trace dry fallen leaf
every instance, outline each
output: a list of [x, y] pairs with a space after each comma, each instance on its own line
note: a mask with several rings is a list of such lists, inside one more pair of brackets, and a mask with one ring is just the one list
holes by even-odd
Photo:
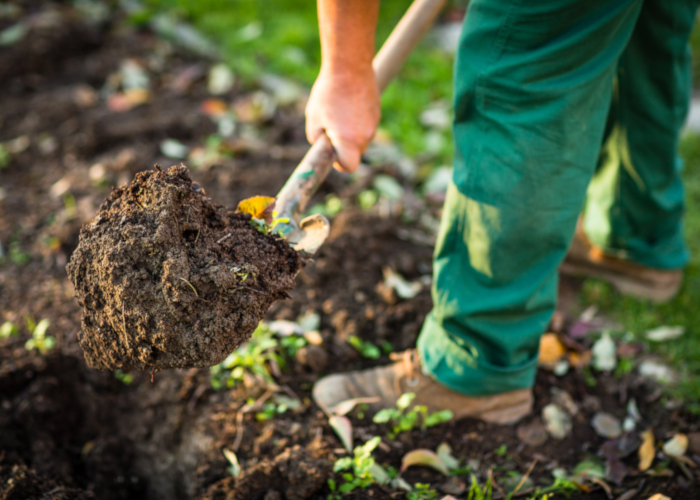
[[252, 218], [265, 220], [269, 224], [272, 218], [272, 212], [274, 209], [275, 198], [263, 196], [255, 196], [241, 201], [237, 207], [236, 212], [249, 213]]
[[379, 401], [381, 397], [368, 397], [364, 398], [356, 398], [343, 401], [334, 406], [330, 409], [331, 413], [340, 416], [346, 415], [348, 413], [358, 404], [367, 403], [374, 403]]
[[685, 326], [661, 326], [654, 329], [647, 331], [645, 335], [647, 339], [652, 341], [659, 342], [675, 339], [679, 337], [683, 334], [685, 330]]
[[137, 88], [131, 88], [119, 93], [112, 94], [107, 101], [107, 105], [110, 110], [116, 112], [126, 112], [142, 104], [147, 103], [150, 99], [151, 95], [149, 89]]
[[576, 368], [581, 368], [589, 365], [591, 361], [592, 355], [591, 351], [590, 350], [580, 353], [572, 351], [568, 354], [568, 358], [570, 365]]
[[566, 351], [565, 347], [558, 338], [557, 334], [553, 333], [545, 333], [540, 340], [540, 346], [538, 358], [538, 362], [541, 366], [552, 367], [565, 355]]
[[417, 449], [408, 453], [403, 457], [400, 472], [402, 472], [407, 468], [414, 465], [430, 467], [447, 476], [449, 475], [449, 471], [447, 467], [444, 463], [435, 453], [430, 450], [424, 449]]
[[215, 117], [220, 116], [224, 114], [229, 110], [228, 105], [224, 101], [217, 99], [208, 99], [201, 103], [200, 109], [203, 114], [207, 116], [211, 116]]
[[344, 416], [332, 415], [329, 420], [329, 424], [338, 436], [346, 449], [350, 454], [352, 451], [353, 440], [352, 433], [352, 425], [348, 419]]
[[602, 336], [592, 347], [592, 365], [599, 371], [611, 371], [617, 366], [616, 347], [614, 342], [608, 333], [604, 332]]
[[673, 457], [682, 457], [686, 453], [688, 446], [688, 439], [686, 435], [681, 433], [677, 433], [669, 440], [664, 443], [663, 448], [663, 452], [667, 455]]
[[638, 451], [639, 463], [638, 468], [641, 472], [647, 470], [651, 465], [655, 456], [654, 439], [653, 429], [648, 429], [641, 434], [643, 441]]

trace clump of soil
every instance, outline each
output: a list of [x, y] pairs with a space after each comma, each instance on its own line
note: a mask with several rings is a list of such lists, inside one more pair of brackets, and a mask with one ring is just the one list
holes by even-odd
[[78, 337], [89, 366], [113, 370], [206, 367], [219, 363], [235, 348], [248, 339], [275, 300], [286, 297], [295, 284], [294, 279], [306, 260], [278, 236], [263, 234], [250, 225], [250, 215], [232, 212], [211, 202], [196, 183], [192, 182], [185, 167], [180, 165], [165, 172], [159, 170], [138, 173], [131, 183], [114, 191], [101, 207], [96, 217], [82, 228], [78, 247], [72, 256], [67, 269], [83, 311], [82, 330]]

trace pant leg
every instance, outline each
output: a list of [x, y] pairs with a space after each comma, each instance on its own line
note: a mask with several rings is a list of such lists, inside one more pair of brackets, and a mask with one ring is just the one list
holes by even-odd
[[552, 315], [556, 303], [557, 271], [571, 240], [599, 152], [618, 60], [629, 40], [643, 1], [633, 0], [472, 0], [466, 17], [455, 66], [455, 112], [454, 135], [456, 146], [453, 182], [448, 190], [434, 260], [433, 309], [425, 322], [417, 344], [425, 370], [445, 386], [468, 395], [479, 396], [532, 387], [540, 337]]
[[684, 191], [680, 175], [683, 165], [677, 151], [680, 135], [687, 115], [692, 87], [692, 70], [688, 40], [694, 23], [698, 0], [645, 0], [630, 41], [621, 57], [617, 73], [616, 86], [609, 118], [609, 131], [604, 142], [598, 170], [590, 185], [584, 216], [584, 229], [590, 239], [610, 252], [646, 265], [659, 268], [681, 268], [689, 259], [682, 232], [682, 216], [684, 208]]

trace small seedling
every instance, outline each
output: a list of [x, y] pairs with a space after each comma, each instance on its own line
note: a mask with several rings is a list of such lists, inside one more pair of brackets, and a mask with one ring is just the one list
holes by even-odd
[[375, 460], [371, 454], [381, 441], [381, 437], [373, 437], [364, 444], [353, 449], [353, 457], [344, 457], [337, 460], [334, 466], [333, 471], [337, 473], [344, 471], [342, 477], [345, 482], [338, 486], [332, 478], [327, 481], [332, 493], [328, 496], [328, 500], [334, 500], [339, 499], [341, 495], [357, 489], [365, 489], [377, 481], [372, 473], [372, 469], [375, 465]]
[[[45, 354], [55, 346], [55, 338], [51, 336], [47, 336], [46, 332], [50, 324], [49, 319], [43, 319], [31, 329], [32, 331], [32, 338], [25, 343], [25, 349], [30, 351], [36, 347], [42, 355]], [[28, 324], [34, 324], [32, 319], [30, 323], [28, 320]]]
[[471, 486], [467, 494], [467, 500], [491, 500], [493, 495], [493, 487], [489, 478], [482, 487], [478, 482], [476, 476], [472, 474], [471, 477]]
[[228, 460], [230, 465], [229, 469], [229, 473], [234, 477], [238, 476], [241, 472], [241, 468], [238, 460], [236, 454], [232, 451], [228, 449], [224, 448], [222, 452], [227, 460]]
[[251, 269], [245, 264], [239, 266], [235, 266], [230, 269], [230, 272], [234, 274], [240, 281], [241, 284], [246, 282], [250, 276], [255, 284], [257, 284], [257, 272]]
[[125, 385], [129, 385], [133, 382], [134, 378], [132, 374], [126, 373], [120, 370], [116, 370], [114, 373], [114, 377]]
[[285, 352], [285, 355], [290, 358], [295, 356], [298, 350], [306, 346], [308, 342], [305, 337], [293, 334], [288, 336], [280, 338], [280, 343]]
[[[267, 403], [263, 406], [262, 410], [255, 415], [257, 421], [265, 421], [273, 418], [277, 415], [283, 414], [290, 410], [294, 411], [301, 407], [301, 403], [298, 399], [279, 394], [276, 394], [272, 397], [273, 401]], [[254, 400], [250, 399], [248, 402], [249, 406], [254, 404]]]
[[30, 262], [31, 258], [30, 254], [22, 250], [19, 241], [11, 241], [8, 246], [8, 252], [9, 258], [12, 263], [17, 265], [22, 266]]
[[431, 488], [429, 484], [421, 483], [415, 483], [413, 491], [407, 492], [406, 496], [407, 500], [436, 500], [438, 496], [437, 492]]
[[8, 338], [11, 336], [18, 335], [19, 331], [17, 327], [10, 321], [5, 321], [0, 328], [0, 339]]
[[418, 426], [422, 429], [425, 429], [448, 421], [453, 418], [453, 413], [449, 410], [443, 410], [429, 414], [427, 408], [422, 405], [415, 405], [412, 409], [407, 411], [408, 408], [415, 397], [415, 393], [405, 393], [397, 400], [396, 409], [390, 408], [381, 410], [374, 416], [373, 421], [376, 423], [391, 423], [393, 427], [387, 436], [393, 440], [398, 433], [409, 431]]
[[265, 324], [261, 323], [248, 341], [234, 351], [220, 364], [210, 368], [211, 384], [214, 389], [233, 388], [238, 382], [243, 380], [246, 372], [261, 378], [268, 383], [274, 383], [268, 367], [269, 361], [274, 361], [283, 366], [285, 361], [275, 352], [279, 344]]
[[504, 456], [506, 454], [507, 450], [507, 445], [504, 443], [494, 450], [494, 454], [500, 457]]
[[358, 337], [352, 334], [348, 339], [348, 343], [356, 349], [363, 357], [371, 359], [378, 359], [381, 355], [379, 348], [371, 342], [362, 340]]

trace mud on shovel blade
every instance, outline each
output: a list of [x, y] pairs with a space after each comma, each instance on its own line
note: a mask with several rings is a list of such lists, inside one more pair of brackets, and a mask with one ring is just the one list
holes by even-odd
[[[276, 199], [277, 218], [288, 218], [289, 222], [276, 225], [278, 229], [295, 250], [313, 254], [323, 244], [331, 229], [328, 220], [322, 215], [309, 216], [298, 222], [301, 215], [310, 199], [327, 176], [337, 158], [331, 142], [323, 133], [312, 146], [279, 193]], [[415, 0], [409, 8], [373, 60], [373, 67], [379, 89], [382, 92], [397, 73], [412, 50], [432, 24], [447, 0]]]

